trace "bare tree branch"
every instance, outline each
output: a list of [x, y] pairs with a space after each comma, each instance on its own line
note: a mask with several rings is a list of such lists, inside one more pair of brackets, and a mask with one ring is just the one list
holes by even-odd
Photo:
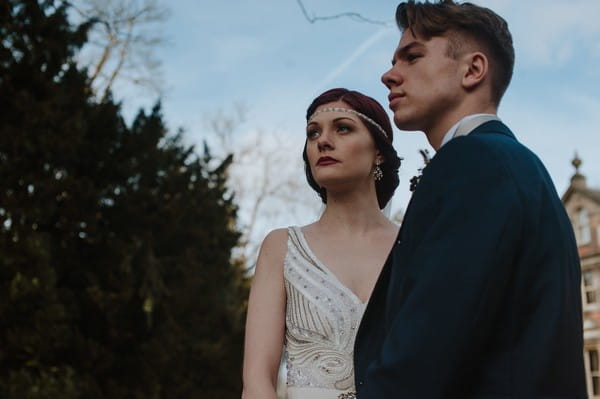
[[235, 193], [236, 202], [239, 207], [237, 224], [242, 236], [235, 253], [247, 262], [247, 271], [252, 272], [261, 242], [268, 230], [288, 224], [294, 220], [304, 220], [316, 216], [319, 209], [318, 197], [313, 193], [305, 182], [302, 161], [297, 148], [283, 135], [259, 129], [241, 133], [243, 123], [246, 118], [246, 107], [242, 104], [234, 104], [226, 114], [220, 110], [210, 115], [206, 115], [207, 128], [212, 131], [212, 140], [222, 157], [233, 153], [233, 162], [230, 168], [228, 185], [231, 192]]
[[374, 20], [363, 16], [362, 14], [354, 12], [346, 12], [332, 15], [328, 16], [323, 16], [309, 15], [302, 1], [303, 0], [296, 0], [303, 13], [308, 22], [313, 23], [320, 21], [324, 21], [343, 18], [349, 18], [355, 21], [385, 26], [389, 26], [393, 23], [390, 21], [384, 21]]
[[100, 58], [98, 61], [90, 78], [90, 84], [93, 84], [96, 79], [104, 67], [105, 63], [107, 62], [111, 55], [112, 50], [116, 44], [112, 38], [109, 38], [108, 42], [104, 45], [104, 49]]
[[99, 98], [105, 98], [118, 82], [130, 84], [160, 93], [161, 83], [160, 62], [154, 57], [156, 46], [164, 43], [164, 37], [160, 30], [161, 24], [168, 16], [168, 9], [161, 4], [162, 0], [71, 0], [67, 3], [75, 11], [74, 16], [82, 20], [95, 22], [90, 31], [90, 39], [78, 57], [79, 65], [88, 67], [91, 72], [89, 82], [90, 87]]
[[135, 22], [129, 22], [127, 29], [127, 37], [123, 43], [120, 50], [119, 55], [118, 62], [106, 84], [102, 98], [102, 102], [106, 99], [109, 93], [114, 81], [119, 74], [125, 62], [129, 48], [131, 39], [131, 35], [134, 23]]

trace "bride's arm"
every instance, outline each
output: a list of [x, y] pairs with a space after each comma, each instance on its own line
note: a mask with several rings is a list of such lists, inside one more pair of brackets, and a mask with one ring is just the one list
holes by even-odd
[[247, 318], [246, 322], [243, 373], [243, 399], [277, 399], [276, 390], [278, 372], [284, 343], [285, 325], [285, 310], [286, 298], [283, 275], [283, 264], [286, 252], [288, 235], [286, 229], [277, 229], [268, 234], [262, 244], [258, 258], [249, 298]]

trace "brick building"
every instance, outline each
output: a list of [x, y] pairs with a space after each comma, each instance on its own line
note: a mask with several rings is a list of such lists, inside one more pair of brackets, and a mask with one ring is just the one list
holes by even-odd
[[571, 184], [564, 194], [562, 199], [575, 231], [581, 263], [582, 273], [582, 294], [584, 333], [584, 353], [588, 391], [589, 398], [600, 398], [600, 190], [588, 187], [585, 178], [579, 171], [582, 162], [576, 156], [572, 163], [575, 168], [575, 173], [571, 179]]

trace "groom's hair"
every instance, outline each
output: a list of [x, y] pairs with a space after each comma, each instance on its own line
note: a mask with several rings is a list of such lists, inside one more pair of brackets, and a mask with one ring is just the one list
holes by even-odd
[[[363, 123], [369, 131], [383, 159], [383, 163], [379, 166], [383, 174], [381, 179], [375, 183], [377, 198], [380, 209], [384, 208], [391, 198], [399, 183], [398, 170], [402, 162], [392, 144], [393, 136], [392, 128], [389, 116], [379, 102], [372, 98], [359, 92], [342, 88], [335, 88], [326, 91], [314, 99], [307, 110], [306, 116], [307, 122], [319, 106], [338, 101], [343, 101], [352, 109], [368, 117], [382, 128], [385, 132], [385, 136], [371, 123], [367, 122]], [[319, 195], [324, 203], [327, 203], [327, 191], [317, 183], [312, 174], [307, 155], [306, 142], [303, 151], [303, 157], [305, 165], [305, 171], [308, 183]]]
[[448, 38], [448, 56], [456, 58], [463, 52], [465, 39], [469, 39], [477, 45], [483, 47], [479, 50], [485, 53], [489, 60], [491, 80], [491, 99], [497, 106], [510, 82], [513, 72], [515, 55], [512, 39], [507, 22], [501, 17], [490, 9], [470, 3], [457, 3], [452, 0], [441, 0], [437, 3], [421, 2], [417, 3], [413, 0], [409, 0], [398, 5], [396, 12], [396, 21], [401, 31], [409, 29], [414, 36], [428, 40], [432, 37], [439, 36], [444, 36]]

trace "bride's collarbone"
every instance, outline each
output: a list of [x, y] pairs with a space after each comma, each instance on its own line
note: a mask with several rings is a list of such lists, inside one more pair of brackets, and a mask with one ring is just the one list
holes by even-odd
[[310, 229], [305, 236], [308, 245], [316, 257], [332, 272], [340, 279], [351, 285], [356, 285], [360, 286], [364, 284], [370, 285], [373, 279], [377, 277], [394, 243], [397, 233], [397, 228], [384, 230], [380, 230], [366, 236], [360, 236], [325, 234], [321, 234], [317, 231]]
[[350, 245], [330, 245], [324, 242], [319, 245], [318, 251], [315, 255], [341, 280], [348, 285], [361, 286], [365, 284], [370, 285], [370, 281], [374, 279], [379, 273], [388, 255], [387, 250], [389, 249], [382, 245], [367, 245], [354, 243]]

